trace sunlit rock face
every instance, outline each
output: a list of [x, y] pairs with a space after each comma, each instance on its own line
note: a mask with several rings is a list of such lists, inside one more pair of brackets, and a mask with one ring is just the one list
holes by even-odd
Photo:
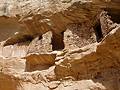
[[119, 70], [120, 66], [120, 30], [120, 0], [0, 0], [0, 62], [0, 90], [120, 90], [120, 74]]

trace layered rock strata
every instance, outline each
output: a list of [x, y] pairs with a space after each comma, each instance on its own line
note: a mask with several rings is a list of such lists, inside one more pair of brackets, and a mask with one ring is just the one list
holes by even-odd
[[119, 42], [120, 38], [120, 6], [119, 8], [120, 3], [119, 0], [57, 0], [21, 0], [10, 0], [6, 1], [4, 0], [0, 0], [2, 2], [0, 5], [0, 59], [0, 90], [119, 90], [120, 88], [120, 55], [119, 57], [120, 52], [119, 48], [120, 44]]

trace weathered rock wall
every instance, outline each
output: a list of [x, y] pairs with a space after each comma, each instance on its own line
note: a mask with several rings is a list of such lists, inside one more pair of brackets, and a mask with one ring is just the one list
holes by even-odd
[[0, 49], [0, 90], [119, 90], [120, 88], [120, 55], [120, 50], [119, 46], [120, 36], [120, 4], [119, 0], [43, 0], [0, 0], [0, 17], [0, 42], [1, 40]]

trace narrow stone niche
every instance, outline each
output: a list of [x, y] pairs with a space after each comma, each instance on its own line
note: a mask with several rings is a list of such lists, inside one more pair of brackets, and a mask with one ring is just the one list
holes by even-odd
[[97, 42], [100, 42], [102, 40], [103, 36], [101, 26], [100, 21], [99, 21], [94, 25], [93, 29], [94, 28], [95, 33]]
[[64, 49], [64, 40], [63, 42], [64, 36], [64, 32], [59, 33], [61, 34], [57, 34], [53, 33], [52, 39], [52, 43], [51, 41], [53, 51], [57, 50], [61, 50]]

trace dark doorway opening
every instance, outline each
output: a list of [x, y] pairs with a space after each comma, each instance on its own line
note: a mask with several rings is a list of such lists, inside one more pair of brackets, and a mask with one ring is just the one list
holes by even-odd
[[56, 50], [60, 50], [64, 49], [64, 41], [63, 40], [64, 36], [64, 32], [63, 32], [59, 34], [57, 34], [53, 33], [52, 42], [52, 47], [53, 51]]
[[96, 34], [96, 38], [97, 42], [100, 42], [102, 40], [103, 36], [101, 28], [100, 21], [98, 21], [93, 28], [94, 28], [95, 34]]

